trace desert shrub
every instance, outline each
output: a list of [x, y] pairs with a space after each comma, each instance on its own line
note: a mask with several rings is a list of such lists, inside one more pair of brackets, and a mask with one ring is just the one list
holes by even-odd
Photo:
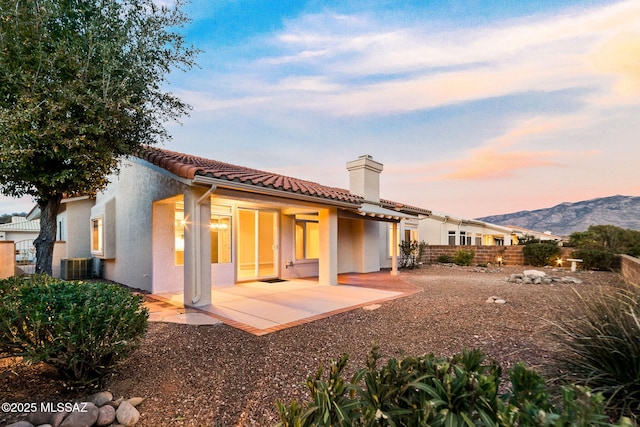
[[572, 252], [572, 257], [574, 258], [583, 259], [582, 268], [586, 270], [601, 270], [605, 271], [620, 270], [620, 256], [607, 250], [592, 248], [584, 248]]
[[19, 356], [32, 363], [43, 362], [56, 367], [61, 378], [75, 386], [96, 383], [120, 361], [129, 354], [146, 331], [148, 312], [142, 305], [142, 298], [117, 285], [102, 283], [70, 282], [54, 279], [44, 274], [31, 276], [15, 277], [0, 281], [0, 355]]
[[568, 373], [568, 380], [588, 386], [594, 390], [602, 393], [608, 400], [609, 406], [629, 415], [640, 414], [640, 287], [632, 285], [623, 288], [605, 289], [588, 297], [577, 294], [575, 301], [566, 305], [570, 308], [565, 319], [558, 323], [555, 335], [561, 344], [564, 351], [556, 362], [559, 368]]
[[453, 257], [449, 255], [445, 254], [438, 256], [437, 261], [439, 263], [453, 263]]
[[555, 261], [561, 254], [561, 250], [557, 243], [534, 243], [523, 246], [523, 252], [525, 263], [532, 266], [541, 267], [549, 265], [554, 265]]
[[421, 259], [427, 245], [424, 241], [403, 241], [399, 244], [400, 250], [400, 268], [418, 268], [421, 264]]
[[432, 354], [418, 357], [408, 357], [400, 361], [392, 358], [382, 367], [377, 366], [381, 357], [375, 346], [370, 353], [365, 367], [355, 373], [347, 383], [342, 377], [347, 361], [346, 354], [331, 364], [329, 377], [324, 380], [321, 368], [316, 375], [308, 379], [307, 384], [311, 393], [311, 401], [302, 404], [294, 399], [288, 406], [278, 401], [277, 406], [281, 421], [278, 426], [472, 426], [584, 426], [607, 425], [607, 417], [603, 415], [603, 397], [598, 394], [591, 394], [587, 388], [569, 386], [561, 389], [561, 396], [554, 397], [547, 387], [544, 379], [521, 364], [516, 364], [510, 372], [512, 387], [507, 393], [500, 395], [501, 368], [496, 362], [486, 362], [485, 355], [479, 350], [464, 351], [448, 358], [436, 357]]
[[472, 250], [468, 250], [461, 249], [456, 252], [453, 260], [456, 265], [465, 266], [471, 266], [476, 253]]

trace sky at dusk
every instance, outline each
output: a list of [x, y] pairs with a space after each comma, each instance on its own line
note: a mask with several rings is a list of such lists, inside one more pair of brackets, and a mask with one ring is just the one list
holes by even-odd
[[[639, 196], [640, 188], [640, 1], [572, 0], [499, 1], [489, 0], [415, 1], [193, 0], [185, 9], [193, 21], [183, 30], [189, 42], [200, 49], [199, 68], [171, 75], [169, 89], [194, 107], [191, 116], [167, 127], [174, 138], [165, 148], [344, 188], [349, 186], [345, 163], [366, 153], [385, 165], [381, 178], [381, 197], [466, 218], [549, 207], [558, 204], [618, 194]], [[32, 203], [1, 198], [0, 213], [31, 209]]]

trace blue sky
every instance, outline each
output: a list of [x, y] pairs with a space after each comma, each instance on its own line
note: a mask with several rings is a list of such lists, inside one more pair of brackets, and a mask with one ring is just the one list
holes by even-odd
[[[380, 184], [382, 197], [468, 218], [551, 206], [566, 201], [576, 201], [615, 194], [640, 195], [639, 165], [640, 155], [640, 1], [369, 1], [195, 0], [185, 9], [193, 21], [184, 31], [189, 41], [202, 50], [198, 69], [170, 76], [170, 89], [194, 107], [191, 116], [168, 126], [173, 138], [166, 148], [315, 181], [332, 186], [349, 187], [345, 163], [365, 153], [385, 165]], [[0, 199], [1, 211], [11, 211], [9, 200]]]

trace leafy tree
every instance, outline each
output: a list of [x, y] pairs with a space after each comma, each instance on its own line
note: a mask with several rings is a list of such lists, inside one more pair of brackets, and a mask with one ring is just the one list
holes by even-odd
[[588, 227], [588, 231], [571, 233], [569, 245], [581, 249], [587, 249], [604, 251], [615, 254], [627, 254], [636, 256], [640, 255], [640, 231], [621, 228], [613, 225], [596, 225]]
[[56, 230], [56, 217], [61, 199], [66, 195], [92, 195], [106, 186], [108, 174], [116, 172], [119, 158], [133, 152], [142, 145], [158, 142], [169, 138], [163, 124], [188, 112], [189, 107], [174, 95], [163, 90], [168, 73], [174, 69], [185, 71], [192, 68], [197, 50], [185, 43], [183, 36], [177, 32], [188, 20], [181, 10], [184, 1], [177, 0], [173, 7], [159, 6], [152, 0], [0, 0], [0, 188], [0, 192], [11, 197], [33, 196], [41, 211], [41, 232], [35, 242], [37, 259], [36, 271], [50, 274]]

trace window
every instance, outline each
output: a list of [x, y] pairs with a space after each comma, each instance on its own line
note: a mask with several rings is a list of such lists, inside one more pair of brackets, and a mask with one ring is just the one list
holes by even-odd
[[185, 226], [186, 222], [184, 216], [184, 208], [182, 202], [177, 202], [174, 214], [174, 259], [175, 265], [184, 265], [184, 251], [185, 245], [184, 236]]
[[211, 213], [210, 228], [211, 238], [211, 264], [224, 263], [231, 263], [231, 206], [225, 206], [211, 205]]
[[103, 252], [103, 222], [102, 218], [95, 218], [91, 220], [91, 252], [99, 254]]
[[464, 231], [460, 231], [460, 245], [465, 245], [466, 243], [466, 232]]
[[448, 245], [455, 245], [456, 232], [454, 231], [449, 231], [448, 234]]
[[475, 239], [475, 245], [477, 246], [481, 246], [482, 244], [482, 237], [480, 236], [476, 236]]
[[296, 259], [300, 260], [305, 259], [319, 259], [319, 223], [316, 215], [295, 215], [295, 251]]

